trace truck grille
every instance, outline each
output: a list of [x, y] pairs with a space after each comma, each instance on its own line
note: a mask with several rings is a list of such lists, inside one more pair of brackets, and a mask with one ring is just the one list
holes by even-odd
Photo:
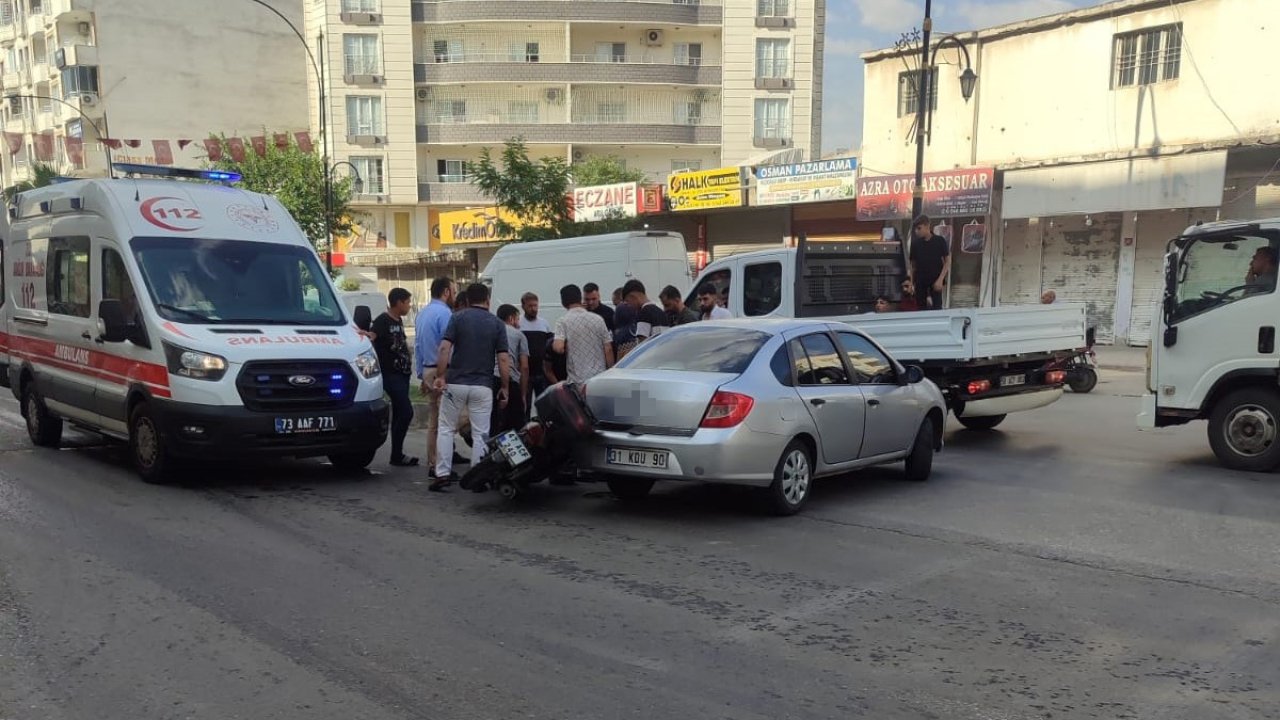
[[322, 360], [304, 361], [254, 361], [246, 364], [237, 378], [236, 385], [245, 407], [250, 410], [264, 412], [286, 412], [335, 409], [349, 406], [353, 401], [357, 384], [355, 373], [346, 362]]

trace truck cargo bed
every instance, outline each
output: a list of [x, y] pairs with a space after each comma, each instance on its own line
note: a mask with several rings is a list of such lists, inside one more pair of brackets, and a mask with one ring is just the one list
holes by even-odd
[[980, 362], [992, 359], [1006, 360], [1068, 352], [1085, 346], [1086, 321], [1084, 305], [1056, 304], [984, 308], [977, 308], [853, 315], [837, 318], [868, 332], [901, 362]]

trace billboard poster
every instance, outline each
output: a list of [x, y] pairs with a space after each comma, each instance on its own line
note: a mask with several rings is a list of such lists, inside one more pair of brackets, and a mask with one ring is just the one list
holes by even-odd
[[961, 237], [961, 252], [968, 253], [979, 254], [984, 253], [986, 237], [986, 226], [983, 224], [972, 223], [963, 226]]
[[500, 218], [513, 227], [518, 227], [522, 224], [518, 217], [496, 207], [444, 212], [439, 213], [439, 240], [441, 245], [498, 242], [512, 239], [500, 236], [497, 223]]
[[[990, 213], [994, 180], [994, 168], [963, 168], [947, 171], [927, 173], [923, 176], [924, 194], [923, 212], [933, 218], [983, 216]], [[914, 175], [889, 175], [885, 176], [861, 176], [857, 182], [857, 220], [862, 221], [877, 221], [910, 219], [914, 182]]]
[[772, 165], [757, 166], [754, 170], [756, 178], [756, 205], [789, 204], [851, 199], [855, 196], [857, 185], [857, 158], [846, 157], [789, 165]]
[[715, 169], [674, 173], [669, 176], [667, 194], [672, 211], [685, 211], [741, 207], [743, 203], [744, 187], [741, 168], [735, 166]]

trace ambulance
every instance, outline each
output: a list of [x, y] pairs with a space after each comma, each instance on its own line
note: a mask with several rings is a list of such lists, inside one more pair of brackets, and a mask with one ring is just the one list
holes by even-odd
[[233, 187], [240, 176], [227, 172], [116, 164], [123, 178], [71, 180], [23, 192], [10, 204], [3, 236], [3, 303], [0, 307], [0, 340], [10, 388], [18, 401], [31, 441], [39, 447], [57, 447], [67, 424], [128, 443], [132, 462], [142, 479], [153, 483], [177, 479], [187, 464], [209, 459], [247, 460], [268, 457], [326, 457], [339, 470], [366, 468], [386, 438], [389, 416], [376, 354], [358, 327], [368, 327], [369, 307], [346, 309], [310, 242], [277, 199]]

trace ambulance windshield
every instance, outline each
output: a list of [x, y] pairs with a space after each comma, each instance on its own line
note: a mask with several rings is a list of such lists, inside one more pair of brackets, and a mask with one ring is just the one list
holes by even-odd
[[314, 253], [303, 247], [271, 243], [207, 239], [141, 237], [131, 240], [131, 247], [156, 310], [165, 320], [193, 324], [340, 325], [345, 322], [341, 308]]

